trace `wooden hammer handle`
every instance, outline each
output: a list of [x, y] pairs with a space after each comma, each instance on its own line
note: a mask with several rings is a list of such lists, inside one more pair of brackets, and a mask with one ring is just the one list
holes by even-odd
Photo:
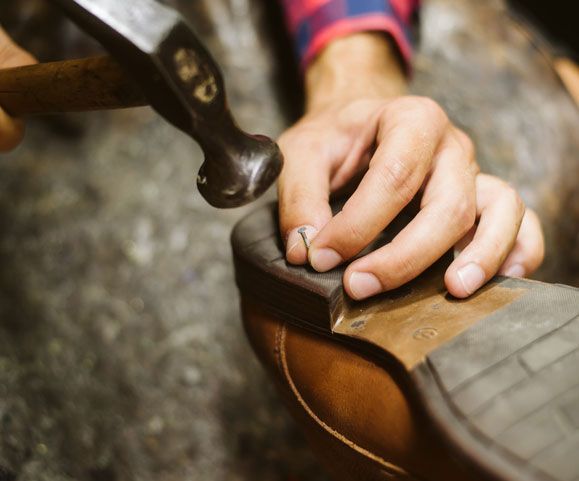
[[147, 102], [136, 84], [126, 75], [122, 69], [111, 57], [104, 56], [75, 60], [39, 64], [15, 68], [0, 70], [0, 106], [11, 115], [16, 117], [37, 114], [89, 111], [115, 109], [147, 105]]

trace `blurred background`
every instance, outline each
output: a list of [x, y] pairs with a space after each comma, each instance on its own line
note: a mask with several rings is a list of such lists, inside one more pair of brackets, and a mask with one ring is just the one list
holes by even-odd
[[[202, 159], [199, 147], [147, 108], [133, 110], [32, 119], [23, 146], [0, 161], [0, 467], [0, 479], [60, 481], [77, 480], [100, 481], [255, 480], [272, 481], [325, 480], [250, 350], [241, 327], [229, 243], [230, 228], [253, 207], [221, 212], [204, 203], [194, 184]], [[579, 168], [578, 109], [554, 70], [554, 56], [560, 53], [500, 0], [425, 0], [412, 91], [434, 97], [475, 140], [482, 169], [504, 177], [517, 186], [528, 204], [538, 211], [544, 222], [548, 245], [547, 262], [537, 278], [579, 286]], [[276, 2], [261, 0], [174, 0], [166, 2], [180, 9], [221, 64], [234, 113], [245, 130], [277, 136], [300, 114], [300, 77]], [[41, 0], [20, 0], [0, 3], [0, 21], [19, 42], [44, 61], [99, 54], [100, 48]], [[275, 197], [271, 191], [261, 203]]]

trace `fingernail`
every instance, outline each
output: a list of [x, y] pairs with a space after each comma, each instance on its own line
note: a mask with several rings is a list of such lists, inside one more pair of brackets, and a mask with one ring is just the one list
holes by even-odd
[[288, 236], [286, 244], [286, 258], [291, 261], [300, 262], [306, 262], [307, 258], [307, 250], [311, 241], [317, 236], [318, 230], [314, 227], [309, 225], [305, 225], [300, 227], [293, 229]]
[[475, 263], [470, 263], [460, 268], [457, 272], [458, 276], [465, 290], [469, 295], [475, 292], [479, 288], [481, 287], [485, 280], [485, 273], [479, 265]]
[[520, 264], [514, 264], [505, 270], [503, 274], [504, 275], [508, 277], [512, 277], [521, 278], [525, 276], [526, 272], [524, 267]]
[[376, 276], [369, 273], [359, 272], [355, 272], [350, 275], [349, 286], [354, 299], [359, 300], [378, 294], [383, 290], [380, 282]]
[[316, 271], [320, 272], [324, 272], [328, 271], [332, 269], [338, 265], [343, 261], [340, 255], [334, 250], [330, 248], [319, 248], [317, 249], [310, 249], [309, 254], [309, 261], [311, 265]]

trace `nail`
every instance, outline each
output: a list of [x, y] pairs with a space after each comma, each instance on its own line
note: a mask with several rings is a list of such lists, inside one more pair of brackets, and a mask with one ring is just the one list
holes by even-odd
[[367, 298], [382, 292], [383, 288], [380, 282], [376, 276], [372, 274], [363, 272], [354, 272], [350, 275], [349, 284], [350, 290], [354, 299], [359, 300]]
[[308, 237], [307, 232], [307, 227], [303, 226], [305, 227], [299, 227], [298, 232], [302, 238], [303, 242], [305, 246], [306, 250], [309, 250], [311, 243], [311, 239]]
[[504, 271], [503, 275], [510, 277], [512, 277], [521, 278], [525, 276], [526, 272], [524, 267], [520, 264], [514, 264], [508, 268]]
[[481, 267], [477, 264], [472, 262], [467, 264], [461, 268], [457, 271], [458, 276], [465, 290], [469, 295], [475, 292], [479, 288], [481, 287], [485, 280], [485, 274]]
[[[307, 251], [309, 247], [309, 244], [318, 233], [318, 230], [314, 227], [310, 225], [305, 225], [300, 227], [293, 229], [288, 236], [286, 244], [286, 258], [291, 261], [304, 263], [307, 259]], [[290, 254], [292, 254], [291, 260], [290, 258]]]
[[309, 261], [311, 265], [316, 271], [321, 272], [325, 272], [330, 270], [339, 265], [343, 261], [340, 255], [334, 250], [330, 248], [318, 248], [316, 249], [310, 249], [308, 254], [309, 256]]

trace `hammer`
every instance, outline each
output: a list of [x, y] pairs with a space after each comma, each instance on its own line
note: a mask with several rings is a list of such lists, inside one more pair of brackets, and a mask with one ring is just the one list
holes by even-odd
[[71, 19], [101, 43], [112, 56], [107, 56], [57, 62], [0, 70], [0, 105], [12, 116], [113, 109], [149, 105], [174, 126], [193, 137], [203, 149], [205, 159], [197, 178], [197, 185], [204, 198], [214, 207], [225, 208], [241, 206], [253, 201], [266, 191], [278, 176], [282, 166], [282, 154], [274, 141], [262, 135], [251, 135], [238, 128], [227, 105], [223, 77], [216, 63], [185, 21], [176, 11], [153, 0], [50, 0], [60, 6]]

